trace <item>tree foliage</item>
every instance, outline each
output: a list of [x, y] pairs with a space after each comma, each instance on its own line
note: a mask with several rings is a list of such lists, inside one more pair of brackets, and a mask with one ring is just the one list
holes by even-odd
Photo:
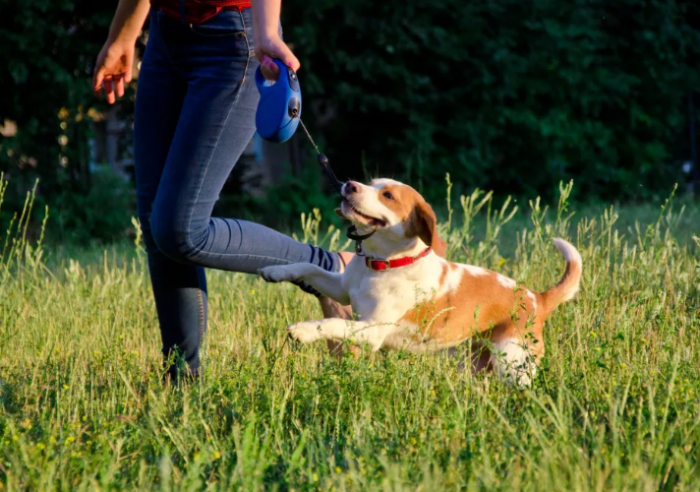
[[88, 114], [97, 102], [93, 95], [89, 82], [94, 59], [106, 36], [114, 4], [84, 0], [35, 0], [30, 3], [17, 2], [13, 0], [0, 0], [0, 63], [4, 68], [0, 73], [0, 86], [5, 96], [0, 99], [0, 123], [6, 119], [17, 122], [18, 131], [16, 137], [3, 139], [0, 163], [6, 171], [14, 174], [27, 165], [26, 159], [30, 156], [36, 159], [36, 172], [43, 178], [56, 178], [59, 167], [70, 167], [77, 173], [83, 172], [81, 166], [87, 164], [86, 127], [93, 113]]
[[459, 184], [521, 194], [550, 193], [560, 180], [574, 178], [579, 195], [607, 198], [633, 198], [668, 189], [678, 177], [680, 144], [686, 137], [685, 96], [699, 87], [700, 11], [695, 1], [631, 0], [466, 0], [387, 2], [330, 0], [309, 0], [285, 9], [286, 32], [302, 61], [306, 103], [319, 102], [335, 116], [319, 131], [326, 136], [327, 151], [346, 174], [357, 176], [362, 159], [369, 173], [411, 178], [431, 192], [426, 183], [441, 183], [447, 170]]
[[[561, 180], [575, 179], [579, 198], [634, 199], [667, 192], [674, 181], [679, 181], [680, 161], [687, 159], [687, 96], [700, 87], [700, 8], [695, 0], [453, 0], [386, 2], [363, 0], [288, 0], [284, 6], [285, 37], [302, 61], [302, 84], [305, 95], [305, 117], [341, 176], [383, 175], [408, 180], [432, 197], [442, 192], [444, 172], [451, 172], [457, 193], [476, 186], [519, 195], [550, 194]], [[84, 194], [93, 186], [88, 168], [90, 123], [106, 106], [94, 97], [89, 84], [94, 59], [105, 38], [116, 3], [81, 0], [35, 0], [29, 3], [0, 0], [0, 124], [7, 119], [17, 123], [17, 135], [0, 140], [0, 170], [9, 175], [18, 191], [30, 188], [40, 176], [40, 196], [50, 202], [79, 203], [58, 194]]]
[[[123, 199], [124, 186], [116, 186], [113, 179], [109, 188], [103, 186], [106, 176], [92, 177], [89, 169], [91, 122], [102, 118], [107, 104], [95, 98], [91, 86], [91, 74], [95, 58], [106, 37], [116, 2], [96, 2], [88, 0], [34, 0], [28, 3], [11, 0], [0, 0], [0, 89], [4, 95], [0, 99], [0, 125], [7, 120], [16, 122], [17, 133], [13, 136], [3, 138], [0, 144], [0, 169], [10, 181], [9, 208], [21, 206], [23, 195], [39, 179], [39, 199], [60, 208], [52, 214], [52, 224], [63, 233], [81, 231], [89, 237], [106, 237], [125, 228], [103, 227], [129, 216], [132, 211], [107, 209], [103, 205], [114, 202], [127, 203]], [[115, 195], [105, 198], [104, 191]], [[64, 230], [67, 223], [74, 231]], [[43, 207], [36, 207], [37, 212], [43, 213]]]

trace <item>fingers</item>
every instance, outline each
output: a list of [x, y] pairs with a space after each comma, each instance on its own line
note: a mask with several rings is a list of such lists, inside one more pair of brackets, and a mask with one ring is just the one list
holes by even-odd
[[99, 97], [100, 95], [105, 74], [105, 69], [103, 65], [95, 74], [93, 78], [93, 89], [96, 97]]
[[125, 84], [131, 83], [133, 70], [135, 52], [134, 54], [134, 46], [130, 44], [130, 49], [126, 51], [125, 55], [124, 74], [123, 73], [124, 79]]
[[263, 75], [263, 76], [266, 80], [275, 81], [278, 79], [279, 75], [279, 69], [275, 66], [274, 68], [270, 68], [270, 67], [265, 65], [261, 65], [261, 71]]
[[98, 55], [96, 62], [96, 70], [92, 81], [93, 87], [96, 97], [100, 97], [100, 92], [104, 91], [106, 99], [109, 104], [113, 104], [117, 98], [123, 97], [125, 93], [126, 85], [131, 82], [133, 75], [134, 49], [133, 44], [123, 45], [122, 44], [106, 43]]
[[271, 49], [265, 50], [268, 53], [274, 58], [278, 59], [282, 61], [284, 65], [291, 68], [297, 72], [300, 67], [300, 63], [296, 57], [285, 43], [280, 40], [280, 42], [273, 45]]
[[285, 65], [293, 69], [295, 72], [299, 70], [300, 66], [300, 62], [299, 61], [286, 44], [282, 43], [280, 47], [280, 53], [278, 57]]
[[106, 71], [103, 67], [94, 75], [93, 84], [93, 89], [96, 97], [99, 97], [102, 90], [104, 91], [106, 99], [109, 104], [115, 103], [117, 98], [123, 97], [125, 93], [125, 84], [129, 82], [132, 76], [131, 71], [129, 71], [123, 74], [105, 75]]
[[113, 104], [116, 100], [114, 89], [115, 89], [114, 84], [113, 77], [110, 75], [104, 78], [102, 85], [105, 93], [106, 99], [109, 104]]
[[279, 78], [279, 68], [268, 55], [264, 55], [260, 62], [261, 71], [265, 79], [274, 81]]
[[300, 67], [300, 63], [289, 47], [278, 37], [272, 37], [260, 43], [260, 47], [256, 49], [256, 54], [260, 62], [261, 71], [264, 77], [268, 80], [276, 80], [279, 76], [279, 68], [271, 58], [278, 59], [286, 66], [297, 72]]
[[124, 74], [124, 82], [127, 84], [131, 82], [132, 81], [133, 73], [133, 69], [131, 64], [129, 64]]
[[116, 92], [116, 96], [120, 98], [123, 97], [125, 90], [124, 78], [125, 78], [123, 74], [119, 74], [114, 77], [114, 81]]

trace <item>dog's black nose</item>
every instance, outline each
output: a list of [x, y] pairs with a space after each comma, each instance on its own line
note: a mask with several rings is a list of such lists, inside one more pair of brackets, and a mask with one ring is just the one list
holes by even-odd
[[343, 192], [347, 195], [361, 192], [361, 190], [360, 186], [356, 183], [352, 181], [349, 181], [345, 183]]

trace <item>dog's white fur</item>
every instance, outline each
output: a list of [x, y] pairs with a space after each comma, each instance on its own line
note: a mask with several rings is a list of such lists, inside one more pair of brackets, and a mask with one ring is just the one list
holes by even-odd
[[[561, 239], [555, 239], [555, 244], [567, 261], [567, 272], [557, 286], [542, 294], [529, 291], [509, 278], [479, 267], [448, 262], [434, 251], [411, 265], [383, 271], [374, 271], [366, 266], [364, 256], [355, 256], [343, 273], [331, 273], [309, 263], [267, 267], [260, 274], [269, 282], [302, 280], [326, 296], [344, 305], [350, 304], [359, 320], [327, 319], [295, 323], [287, 328], [291, 337], [307, 344], [322, 339], [366, 343], [374, 350], [386, 348], [421, 352], [453, 347], [480, 331], [490, 339], [490, 364], [505, 379], [524, 385], [530, 384], [544, 349], [541, 333], [545, 318], [559, 303], [571, 299], [578, 289], [581, 272], [581, 257], [572, 245]], [[445, 246], [437, 235], [435, 214], [415, 190], [394, 180], [378, 179], [367, 185], [349, 181], [344, 187], [341, 214], [353, 222], [361, 234], [376, 231], [363, 244], [365, 254], [371, 258], [387, 260], [409, 256], [416, 257], [430, 245], [439, 252]]]

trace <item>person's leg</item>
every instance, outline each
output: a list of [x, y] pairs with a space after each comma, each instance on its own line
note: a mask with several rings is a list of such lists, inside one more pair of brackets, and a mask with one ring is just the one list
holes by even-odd
[[149, 39], [139, 73], [135, 113], [134, 145], [139, 219], [148, 255], [148, 263], [158, 316], [162, 342], [162, 350], [166, 360], [175, 357], [178, 362], [168, 368], [170, 374], [175, 377], [178, 365], [182, 368], [184, 362], [195, 374], [199, 367], [199, 350], [206, 325], [206, 282], [203, 268], [176, 262], [162, 253], [155, 245], [150, 224], [152, 208], [179, 118], [186, 91], [186, 83], [171, 65], [166, 47], [161, 36], [159, 25], [162, 14], [152, 13]]
[[[139, 207], [144, 235], [149, 246], [149, 262], [163, 341], [163, 350], [166, 355], [177, 347], [192, 370], [196, 373], [199, 367], [198, 353], [206, 323], [206, 291], [203, 269], [197, 265], [254, 273], [263, 266], [296, 262], [311, 262], [329, 270], [337, 271], [340, 265], [336, 255], [302, 243], [257, 224], [231, 219], [210, 219], [211, 211], [228, 174], [253, 134], [255, 109], [258, 95], [252, 78], [257, 62], [251, 55], [252, 48], [247, 41], [253, 37], [245, 14], [229, 14], [199, 26], [190, 27], [157, 14], [159, 31], [151, 33], [151, 43], [163, 49], [162, 67], [155, 66], [152, 58], [144, 58], [137, 102], [137, 166], [139, 172]], [[327, 299], [322, 305], [325, 311], [330, 304]], [[186, 80], [184, 90], [179, 84]]]
[[254, 83], [254, 71], [258, 64], [253, 54], [250, 10], [242, 12], [225, 11], [206, 23], [191, 27], [172, 21], [163, 25], [163, 32], [173, 64], [188, 79], [187, 92], [153, 208], [151, 224], [154, 239], [159, 249], [169, 257], [182, 263], [239, 272], [256, 273], [260, 268], [271, 265], [308, 262], [330, 271], [340, 270], [338, 255], [314, 246], [298, 242], [287, 236], [257, 223], [229, 218], [212, 218], [212, 211], [221, 189], [238, 158], [253, 136], [258, 93]]

